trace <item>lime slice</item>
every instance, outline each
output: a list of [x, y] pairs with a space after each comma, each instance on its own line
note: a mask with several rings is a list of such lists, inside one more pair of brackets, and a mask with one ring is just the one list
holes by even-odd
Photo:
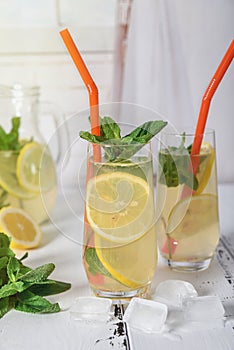
[[38, 246], [42, 238], [42, 234], [38, 225], [31, 217], [30, 215], [23, 210], [18, 208], [8, 206], [0, 210], [0, 230], [12, 238], [11, 244], [12, 248], [23, 249], [27, 249], [34, 248]]
[[197, 195], [202, 193], [209, 181], [214, 161], [215, 157], [215, 151], [211, 145], [207, 142], [203, 142], [205, 143], [202, 143], [200, 155], [202, 160], [199, 166], [199, 170], [197, 174], [197, 179], [199, 184], [198, 188], [196, 192]]
[[1, 151], [0, 154], [0, 165], [1, 163], [0, 172], [0, 185], [4, 190], [10, 194], [14, 195], [15, 197], [28, 199], [34, 197], [35, 193], [30, 192], [19, 184], [16, 174], [16, 166], [18, 154], [16, 152], [12, 151]]
[[167, 228], [167, 232], [171, 237], [177, 241], [188, 238], [199, 233], [204, 232], [204, 236], [208, 226], [212, 225], [216, 222], [218, 222], [218, 205], [217, 196], [210, 194], [202, 194], [204, 195], [199, 195], [185, 198], [177, 203], [172, 210], [169, 216], [168, 224]]
[[102, 174], [93, 178], [87, 183], [86, 208], [87, 220], [94, 231], [103, 238], [119, 244], [126, 244], [138, 239], [148, 231], [154, 220], [154, 211], [153, 194], [148, 184], [144, 179], [128, 173], [114, 172], [115, 173]]
[[36, 142], [30, 142], [25, 145], [21, 150], [17, 160], [17, 171], [16, 169], [17, 177], [19, 182], [22, 187], [29, 191], [37, 192], [47, 192], [53, 187], [56, 182], [56, 174], [53, 161], [48, 151], [40, 144]]

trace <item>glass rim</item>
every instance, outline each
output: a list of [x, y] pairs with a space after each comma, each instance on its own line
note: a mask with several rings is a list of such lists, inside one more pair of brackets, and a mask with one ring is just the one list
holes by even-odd
[[148, 142], [143, 144], [144, 143], [134, 142], [136, 143], [126, 144], [118, 144], [102, 143], [96, 143], [89, 141], [87, 141], [88, 145], [88, 147], [93, 146], [99, 146], [104, 148], [119, 147], [132, 147], [133, 145], [137, 146], [135, 145], [141, 145], [142, 147], [143, 149], [143, 147], [149, 145], [149, 147], [152, 143], [150, 139]]
[[5, 85], [1, 84], [0, 87], [0, 97], [5, 97], [16, 98], [30, 96], [36, 96], [40, 94], [40, 87], [36, 85], [29, 86], [27, 85], [17, 84], [9, 85]]
[[[162, 133], [163, 135], [174, 136], [181, 137], [185, 135], [185, 136], [190, 137], [194, 137], [196, 133], [196, 130], [193, 128], [189, 128], [192, 130], [186, 131], [186, 129], [185, 127], [185, 131], [181, 131], [181, 132], [177, 130], [172, 131], [170, 130], [163, 130], [160, 132], [160, 136]], [[211, 135], [215, 134], [215, 130], [211, 128], [207, 128], [204, 132], [197, 135], [198, 136]], [[189, 129], [188, 127], [187, 130]]]

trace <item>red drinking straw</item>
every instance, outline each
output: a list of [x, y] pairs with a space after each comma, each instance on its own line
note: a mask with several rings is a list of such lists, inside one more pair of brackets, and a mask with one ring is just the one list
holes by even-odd
[[[79, 51], [74, 42], [67, 28], [59, 32], [79, 72], [83, 81], [85, 84], [89, 94], [90, 109], [90, 113], [91, 129], [92, 134], [99, 136], [100, 134], [100, 126], [98, 96], [98, 89], [89, 72], [81, 56]], [[96, 161], [100, 161], [101, 158], [100, 147], [99, 145], [93, 145], [94, 159]]]

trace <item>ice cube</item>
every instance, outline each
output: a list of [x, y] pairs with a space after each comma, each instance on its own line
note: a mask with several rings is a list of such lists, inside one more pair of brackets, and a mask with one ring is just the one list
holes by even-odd
[[148, 333], [161, 332], [166, 321], [168, 309], [166, 305], [155, 301], [138, 298], [132, 298], [125, 312], [123, 319], [130, 327], [143, 331]]
[[224, 318], [225, 311], [223, 306], [220, 300], [217, 296], [199, 296], [201, 297], [196, 297], [192, 299], [185, 299], [183, 303], [184, 310], [183, 311], [184, 315], [184, 319], [187, 321], [193, 321], [198, 322], [205, 321], [220, 320]]
[[73, 304], [70, 309], [70, 313], [71, 317], [75, 320], [96, 321], [100, 322], [107, 321], [110, 317], [110, 313], [112, 302], [110, 299], [104, 299], [96, 297], [78, 297]]
[[166, 280], [160, 283], [157, 287], [155, 292], [153, 296], [152, 295], [153, 300], [167, 304], [170, 308], [170, 306], [175, 307], [182, 307], [183, 299], [186, 298], [193, 298], [197, 296], [198, 294], [193, 285], [190, 283], [186, 281], [179, 280], [175, 280], [171, 279], [172, 280]]

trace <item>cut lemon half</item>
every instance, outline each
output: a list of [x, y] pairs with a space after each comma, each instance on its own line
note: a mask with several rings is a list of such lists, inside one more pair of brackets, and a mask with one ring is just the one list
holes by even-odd
[[210, 194], [202, 194], [204, 195], [199, 195], [185, 198], [177, 203], [172, 210], [169, 216], [168, 224], [167, 229], [167, 233], [174, 239], [178, 241], [181, 239], [185, 239], [199, 233], [204, 232], [204, 236], [208, 226], [212, 225], [218, 221], [218, 205], [217, 196]]
[[201, 147], [200, 158], [201, 156], [200, 161], [199, 170], [196, 176], [199, 184], [198, 188], [195, 193], [196, 194], [198, 195], [202, 193], [209, 181], [215, 157], [215, 151], [211, 144], [207, 142], [203, 142]]
[[35, 193], [33, 193], [22, 187], [19, 183], [16, 174], [16, 166], [18, 154], [16, 152], [12, 151], [0, 151], [0, 186], [7, 192], [19, 198], [31, 198], [35, 196]]
[[147, 182], [143, 179], [134, 175], [117, 171], [112, 173], [99, 175], [89, 180], [86, 190], [86, 211], [87, 219], [92, 229], [103, 238], [119, 244], [126, 244], [139, 238], [147, 232], [152, 224], [154, 219], [154, 211], [153, 194]]
[[31, 217], [31, 216], [21, 209], [8, 206], [10, 207], [5, 207], [0, 210], [0, 230], [12, 238], [11, 245], [12, 248], [21, 249], [28, 249], [37, 247], [41, 241], [42, 235], [41, 231], [38, 225]]
[[21, 150], [17, 160], [17, 166], [16, 171], [18, 180], [21, 186], [25, 189], [29, 191], [37, 192], [46, 192], [52, 188], [56, 182], [56, 175], [53, 161], [51, 156], [44, 146], [36, 142], [30, 142], [25, 145]]

